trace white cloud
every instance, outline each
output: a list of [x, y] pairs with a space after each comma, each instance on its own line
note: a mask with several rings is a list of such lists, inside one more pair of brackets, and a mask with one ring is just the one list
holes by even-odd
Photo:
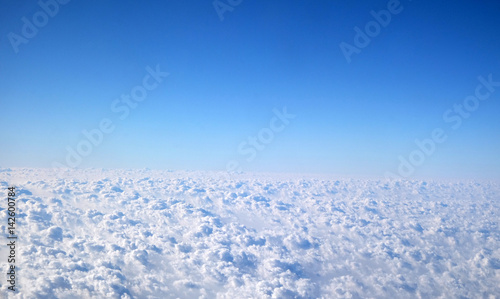
[[[1, 186], [9, 186], [16, 177], [16, 187], [23, 191], [18, 200], [20, 245], [19, 288], [23, 296], [31, 298], [81, 298], [98, 297], [121, 298], [233, 298], [238, 297], [281, 298], [418, 297], [460, 296], [477, 297], [499, 296], [498, 275], [500, 275], [499, 186], [493, 183], [479, 182], [380, 181], [244, 174], [230, 180], [217, 173], [102, 170], [67, 170], [68, 179], [55, 179], [47, 169], [13, 169], [0, 172]], [[2, 248], [1, 268], [6, 269], [6, 250]], [[1, 291], [6, 293], [6, 284], [2, 282]]]

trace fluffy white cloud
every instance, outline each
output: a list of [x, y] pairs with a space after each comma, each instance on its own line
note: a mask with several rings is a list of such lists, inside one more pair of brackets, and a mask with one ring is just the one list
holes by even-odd
[[[245, 297], [264, 298], [440, 297], [477, 297], [500, 296], [498, 280], [500, 273], [499, 186], [493, 183], [458, 182], [388, 181], [297, 177], [245, 174], [229, 176], [222, 173], [100, 170], [72, 170], [65, 173], [67, 179], [59, 179], [48, 169], [4, 169], [0, 174], [0, 183], [4, 187], [14, 184], [18, 190], [19, 261], [18, 296], [6, 291], [6, 282], [1, 280], [1, 291], [13, 298], [237, 298]], [[8, 266], [5, 255], [0, 261], [3, 270]]]

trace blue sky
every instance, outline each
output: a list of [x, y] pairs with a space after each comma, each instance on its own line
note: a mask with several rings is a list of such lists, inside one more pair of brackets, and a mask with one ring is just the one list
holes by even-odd
[[[362, 29], [375, 18], [369, 12], [387, 10], [389, 1], [243, 1], [220, 18], [211, 1], [73, 1], [58, 5], [59, 9], [35, 35], [13, 49], [12, 33], [22, 37], [23, 17], [30, 21], [42, 10], [40, 4], [3, 0], [0, 15], [0, 102], [2, 106], [0, 160], [1, 167], [51, 167], [55, 161], [65, 165], [69, 150], [85, 140], [82, 130], [96, 129], [103, 118], [111, 120], [115, 128], [78, 163], [77, 167], [225, 170], [229, 161], [236, 161], [243, 171], [300, 172], [383, 177], [388, 171], [398, 175], [399, 157], [406, 159], [416, 150], [415, 139], [429, 139], [434, 128], [442, 128], [447, 136], [407, 177], [447, 177], [500, 178], [500, 89], [481, 102], [457, 130], [442, 118], [444, 113], [475, 93], [479, 75], [500, 82], [499, 2], [495, 1], [400, 1], [398, 14], [392, 14], [390, 22], [347, 62], [339, 46], [343, 42], [354, 45], [355, 26]], [[111, 109], [112, 102], [142, 83], [148, 66], [169, 73], [125, 119]], [[252, 136], [258, 136], [283, 107], [296, 116], [250, 161], [238, 148]]]

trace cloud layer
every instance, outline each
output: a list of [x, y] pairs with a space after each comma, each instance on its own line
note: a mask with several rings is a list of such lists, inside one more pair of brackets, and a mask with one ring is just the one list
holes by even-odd
[[[69, 170], [59, 179], [50, 169], [0, 169], [0, 183], [3, 188], [14, 184], [18, 190], [19, 274], [19, 295], [7, 291], [6, 281], [0, 281], [2, 293], [8, 293], [10, 298], [330, 298], [349, 298], [476, 297], [500, 296], [500, 234], [498, 224], [500, 187], [495, 183], [463, 182], [387, 181], [251, 174], [228, 175], [223, 173], [195, 172], [167, 172], [144, 170]], [[7, 270], [6, 248], [2, 246], [0, 265]], [[6, 229], [6, 219], [1, 222], [2, 231]]]

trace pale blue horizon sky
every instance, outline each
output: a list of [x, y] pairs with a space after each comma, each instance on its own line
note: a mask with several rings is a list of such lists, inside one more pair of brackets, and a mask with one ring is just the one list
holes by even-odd
[[[444, 177], [500, 178], [500, 91], [493, 92], [455, 131], [443, 118], [443, 113], [475, 92], [479, 76], [492, 75], [494, 81], [500, 81], [499, 3], [495, 1], [472, 2], [468, 1], [440, 2], [400, 1], [401, 9], [370, 43], [347, 62], [339, 46], [342, 41], [354, 45], [355, 26], [362, 28], [374, 18], [369, 12], [387, 9], [387, 1], [312, 2], [283, 1], [243, 1], [220, 20], [211, 1], [84, 1], [72, 1], [59, 7], [57, 14], [15, 53], [9, 39], [9, 32], [21, 35], [24, 16], [29, 20], [42, 9], [36, 2], [20, 4], [15, 1], [3, 1], [0, 16], [0, 98], [2, 110], [1, 125], [0, 167], [49, 167], [55, 162], [65, 164], [69, 147], [75, 149], [85, 137], [81, 131], [96, 129], [103, 118], [111, 119], [116, 128], [79, 163], [78, 167], [224, 170], [229, 161], [236, 161], [244, 171], [304, 172], [375, 176], [398, 172], [399, 156], [407, 158], [417, 147], [413, 140], [430, 138], [432, 130], [442, 127], [448, 138], [411, 173], [411, 177]], [[148, 67], [157, 67], [170, 74], [123, 120], [111, 108], [113, 102], [142, 83]], [[283, 107], [296, 116], [250, 161], [237, 148], [251, 136], [257, 136]]]

